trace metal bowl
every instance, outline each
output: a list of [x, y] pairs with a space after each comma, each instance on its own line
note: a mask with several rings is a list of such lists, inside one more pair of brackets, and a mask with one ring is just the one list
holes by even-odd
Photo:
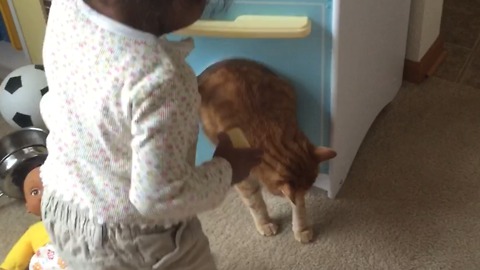
[[26, 170], [23, 165], [27, 162], [38, 159], [44, 160], [48, 153], [46, 146], [46, 140], [48, 133], [42, 129], [34, 128], [23, 128], [23, 129], [13, 132], [0, 139], [0, 194], [4, 194], [10, 197], [19, 199], [23, 199], [23, 192], [17, 183], [15, 185], [14, 176], [20, 170]]

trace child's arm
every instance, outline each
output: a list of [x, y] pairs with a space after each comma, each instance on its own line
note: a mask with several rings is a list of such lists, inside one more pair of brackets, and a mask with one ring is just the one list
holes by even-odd
[[31, 240], [36, 235], [33, 235], [34, 227], [32, 226], [25, 232], [10, 251], [7, 256], [3, 262], [0, 266], [0, 269], [11, 270], [22, 269], [27, 269], [30, 261], [35, 252], [34, 252]]
[[[182, 81], [172, 78], [156, 85], [149, 85], [148, 78], [133, 93], [134, 97], [131, 105], [132, 125], [132, 173], [130, 193], [130, 199], [141, 214], [156, 219], [177, 220], [193, 216], [203, 211], [212, 209], [222, 202], [231, 186], [232, 176], [232, 170], [230, 164], [222, 158], [215, 158], [197, 167], [188, 162], [187, 151], [195, 142], [191, 139], [191, 133], [196, 131], [197, 122], [192, 122], [192, 118], [197, 119], [197, 115], [191, 115], [192, 111], [196, 114], [197, 104], [189, 104], [182, 88]], [[152, 74], [150, 79], [159, 78], [163, 74]]]

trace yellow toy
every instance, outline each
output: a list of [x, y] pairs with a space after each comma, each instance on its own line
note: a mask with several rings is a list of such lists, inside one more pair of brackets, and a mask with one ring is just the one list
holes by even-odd
[[10, 39], [11, 45], [16, 49], [21, 51], [22, 47], [13, 19], [13, 17], [8, 4], [8, 0], [0, 0], [0, 16], [3, 17], [3, 20], [7, 29], [7, 32]]
[[238, 128], [234, 128], [232, 129], [231, 129], [226, 132], [232, 142], [233, 146], [236, 148], [250, 148], [250, 145], [244, 134], [242, 130]]
[[[30, 227], [17, 242], [8, 254], [4, 261], [0, 266], [1, 270], [20, 270], [31, 269], [35, 270], [50, 269], [67, 269], [65, 262], [59, 258], [53, 247], [49, 245], [50, 241], [49, 237], [43, 223], [40, 221]], [[25, 198], [27, 211], [37, 216], [41, 215], [40, 210], [43, 188], [39, 173], [39, 167], [36, 167], [29, 171], [24, 180], [22, 186]]]

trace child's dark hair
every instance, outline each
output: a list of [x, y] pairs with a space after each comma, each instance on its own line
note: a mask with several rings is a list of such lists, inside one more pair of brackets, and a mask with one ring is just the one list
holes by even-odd
[[[211, 17], [218, 13], [228, 10], [228, 9], [231, 5], [233, 1], [234, 0], [206, 0], [207, 4], [205, 11], [204, 17], [210, 18]], [[137, 4], [135, 5], [145, 4], [145, 0], [119, 0], [120, 3], [125, 4]], [[89, 2], [92, 0], [85, 0], [83, 1]]]
[[15, 169], [12, 174], [12, 181], [20, 190], [23, 195], [24, 189], [24, 182], [27, 175], [34, 169], [42, 165], [45, 161], [47, 157], [47, 155], [40, 155], [35, 157], [34, 157], [27, 160], [23, 162], [17, 167]]
[[218, 13], [226, 11], [231, 5], [233, 1], [234, 0], [207, 0], [207, 8], [206, 6], [204, 17], [210, 18], [212, 17]]

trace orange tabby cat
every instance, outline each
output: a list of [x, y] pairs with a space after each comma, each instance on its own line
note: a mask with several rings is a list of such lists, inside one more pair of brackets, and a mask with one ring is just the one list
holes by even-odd
[[298, 127], [296, 116], [296, 100], [294, 90], [290, 83], [278, 76], [263, 65], [253, 61], [242, 59], [231, 59], [216, 63], [205, 70], [199, 77], [199, 89], [202, 99], [200, 112], [204, 130], [206, 135], [213, 143], [217, 143], [217, 133], [239, 127], [244, 133], [246, 138], [252, 147], [263, 149], [264, 153], [262, 163], [257, 167], [253, 169], [250, 177], [235, 186], [243, 201], [249, 208], [257, 229], [262, 235], [269, 236], [276, 234], [278, 227], [271, 220], [263, 198], [258, 180], [273, 194], [287, 197], [291, 202], [293, 211], [292, 220], [295, 239], [303, 243], [310, 242], [313, 236], [311, 228], [306, 220], [305, 197], [306, 192], [311, 188], [319, 172], [319, 163], [335, 157], [336, 153], [331, 149], [323, 147], [315, 147]]

